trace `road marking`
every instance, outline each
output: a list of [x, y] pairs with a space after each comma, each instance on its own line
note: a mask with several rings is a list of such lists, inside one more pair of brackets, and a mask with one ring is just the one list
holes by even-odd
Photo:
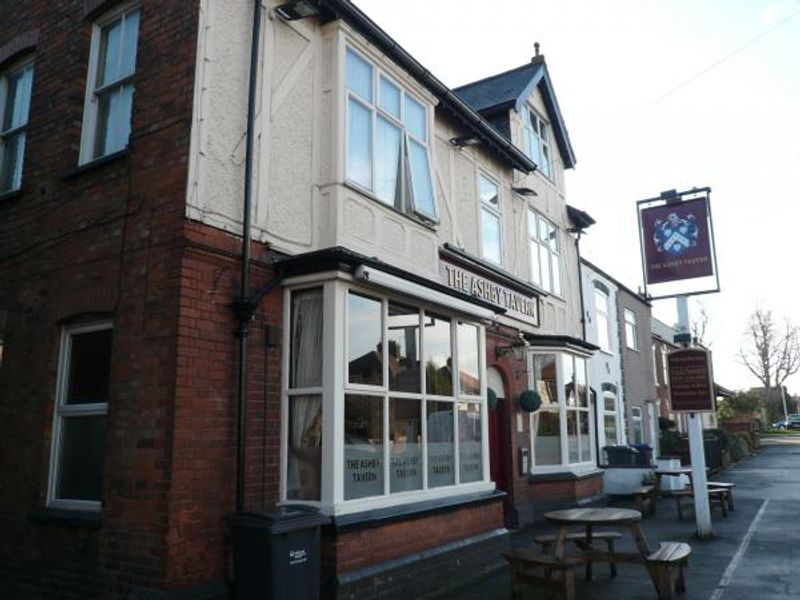
[[770, 500], [766, 498], [748, 529], [737, 551], [722, 576], [714, 592], [708, 600], [719, 600], [729, 584], [735, 571], [742, 559], [756, 530], [758, 524], [761, 519]]

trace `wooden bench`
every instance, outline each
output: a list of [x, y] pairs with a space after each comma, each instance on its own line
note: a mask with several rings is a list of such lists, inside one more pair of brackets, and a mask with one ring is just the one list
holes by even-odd
[[[727, 517], [728, 509], [728, 490], [721, 488], [709, 488], [708, 491], [709, 502], [712, 507], [716, 504], [720, 506], [723, 517]], [[678, 491], [672, 493], [675, 499], [679, 520], [683, 520], [682, 503], [682, 499], [688, 497], [693, 498], [694, 494], [692, 488], [687, 486], [686, 489]]]
[[[616, 531], [598, 531], [592, 533], [592, 540], [601, 540], [606, 542], [609, 553], [614, 553], [614, 541], [621, 538], [622, 534]], [[556, 538], [556, 534], [547, 534], [543, 535], [538, 535], [533, 538], [535, 543], [541, 546], [541, 549], [544, 554], [549, 554], [551, 546], [555, 544]], [[567, 534], [566, 540], [575, 543], [579, 548], [584, 549], [587, 547], [587, 537], [585, 533], [576, 532]], [[610, 561], [610, 572], [612, 577], [616, 577], [617, 573], [616, 564]], [[587, 572], [591, 573], [590, 563], [587, 563]]]
[[[575, 578], [574, 567], [581, 563], [581, 559], [569, 557], [559, 559], [549, 555], [539, 554], [531, 550], [522, 548], [514, 548], [501, 553], [509, 563], [512, 581], [512, 592], [515, 597], [521, 595], [521, 583], [527, 583], [544, 582], [549, 596], [552, 585], [560, 585], [564, 590], [564, 596], [566, 600], [575, 600]], [[552, 576], [554, 571], [561, 571], [561, 580], [555, 580]], [[542, 569], [542, 574], [535, 573], [537, 569]]]
[[734, 504], [733, 500], [732, 489], [737, 485], [734, 483], [714, 481], [709, 481], [708, 484], [709, 489], [713, 488], [718, 489], [723, 489], [727, 491], [727, 497], [728, 509], [733, 512], [734, 509]]
[[656, 506], [656, 490], [655, 485], [647, 484], [634, 491], [634, 493], [637, 509], [643, 514], [654, 514]]
[[679, 542], [662, 542], [659, 549], [648, 556], [646, 560], [652, 574], [660, 600], [670, 600], [672, 596], [672, 579], [673, 567], [677, 567], [677, 577], [675, 583], [675, 592], [684, 593], [686, 589], [684, 575], [684, 569], [688, 567], [688, 558], [691, 552], [691, 548], [688, 544]]

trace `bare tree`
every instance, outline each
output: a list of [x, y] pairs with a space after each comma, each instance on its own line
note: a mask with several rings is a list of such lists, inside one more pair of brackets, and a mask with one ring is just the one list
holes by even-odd
[[746, 333], [748, 346], [739, 350], [739, 356], [742, 362], [753, 375], [759, 379], [765, 389], [780, 388], [788, 377], [800, 370], [800, 334], [797, 326], [793, 325], [787, 318], [781, 327], [774, 320], [771, 311], [757, 307], [750, 317]]
[[692, 321], [691, 328], [692, 336], [696, 343], [706, 348], [711, 348], [711, 342], [707, 342], [705, 338], [707, 334], [709, 317], [705, 304], [701, 302], [698, 302], [699, 310], [699, 316]]

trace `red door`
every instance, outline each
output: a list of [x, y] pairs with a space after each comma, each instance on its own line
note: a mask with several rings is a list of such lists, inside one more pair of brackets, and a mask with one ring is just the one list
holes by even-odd
[[489, 411], [489, 442], [490, 464], [490, 476], [500, 490], [507, 491], [507, 474], [503, 424], [505, 420], [506, 407], [507, 403], [504, 399], [498, 398], [497, 404], [494, 410]]

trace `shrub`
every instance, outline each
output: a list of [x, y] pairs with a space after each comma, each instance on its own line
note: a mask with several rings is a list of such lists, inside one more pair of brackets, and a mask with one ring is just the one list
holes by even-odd
[[730, 456], [732, 462], [738, 462], [748, 456], [749, 452], [747, 443], [743, 437], [738, 436], [734, 436], [734, 441], [730, 448]]

